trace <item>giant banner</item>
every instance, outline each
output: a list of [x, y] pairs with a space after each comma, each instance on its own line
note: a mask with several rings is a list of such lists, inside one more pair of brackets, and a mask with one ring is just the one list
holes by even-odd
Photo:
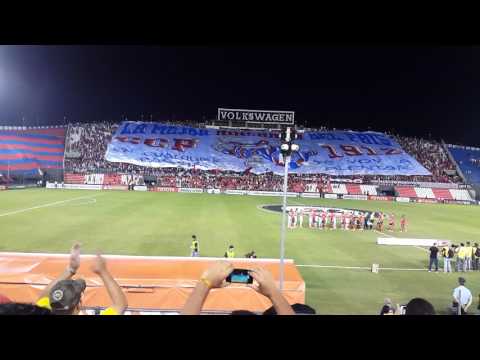
[[[278, 134], [272, 132], [251, 130], [247, 131], [198, 128], [166, 125], [159, 123], [133, 122], [127, 121], [121, 124], [112, 138], [105, 156], [106, 160], [112, 162], [121, 162], [150, 167], [170, 167], [193, 168], [204, 170], [218, 169], [242, 172], [248, 170], [254, 173], [274, 172], [280, 175], [283, 171], [283, 157], [280, 152]], [[304, 132], [296, 142], [300, 147], [299, 151], [293, 153], [289, 165], [291, 172], [300, 174], [319, 173], [338, 175], [368, 174], [375, 175], [430, 175], [428, 171], [413, 158], [406, 153], [393, 139], [382, 133], [369, 132], [331, 131], [329, 132]]]

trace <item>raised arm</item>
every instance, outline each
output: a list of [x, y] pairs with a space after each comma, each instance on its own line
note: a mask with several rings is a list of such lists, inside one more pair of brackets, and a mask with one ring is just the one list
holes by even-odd
[[254, 289], [263, 295], [270, 299], [275, 310], [278, 315], [295, 315], [295, 313], [290, 305], [275, 284], [274, 280], [270, 272], [263, 268], [258, 267], [249, 272], [250, 274], [258, 284], [253, 286]]
[[70, 257], [69, 259], [69, 263], [67, 267], [56, 279], [51, 282], [41, 291], [39, 295], [38, 300], [49, 296], [51, 290], [59, 281], [71, 279], [76, 273], [80, 265], [80, 244], [75, 243], [71, 249]]
[[114, 309], [116, 313], [120, 315], [124, 313], [128, 305], [127, 299], [124, 293], [121, 288], [109, 272], [106, 266], [106, 260], [98, 254], [97, 255], [92, 266], [92, 271], [100, 276], [105, 286], [112, 301], [110, 308]]
[[222, 287], [225, 285], [224, 281], [233, 270], [233, 266], [231, 263], [224, 261], [219, 261], [214, 264], [208, 269], [205, 271], [187, 300], [181, 312], [181, 315], [199, 315], [206, 299], [211, 288], [217, 288]]

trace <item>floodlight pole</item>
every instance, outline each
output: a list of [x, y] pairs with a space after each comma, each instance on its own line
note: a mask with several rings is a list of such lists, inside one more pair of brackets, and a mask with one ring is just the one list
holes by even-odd
[[279, 287], [281, 291], [283, 290], [284, 278], [284, 266], [285, 244], [286, 231], [287, 211], [287, 200], [288, 178], [288, 169], [290, 160], [290, 156], [286, 156], [284, 160], [284, 172], [283, 195], [282, 220], [281, 234], [280, 255], [280, 280]]

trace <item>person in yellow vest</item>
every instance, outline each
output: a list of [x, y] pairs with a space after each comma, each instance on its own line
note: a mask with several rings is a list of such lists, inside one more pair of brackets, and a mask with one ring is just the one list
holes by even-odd
[[468, 242], [466, 243], [465, 252], [465, 265], [464, 267], [465, 271], [472, 271], [472, 253], [473, 249], [470, 242]]
[[230, 245], [226, 253], [225, 252], [225, 257], [229, 258], [233, 258], [235, 257], [234, 246], [232, 245]]
[[196, 237], [196, 235], [192, 235], [191, 253], [191, 256], [194, 257], [198, 257], [199, 255], [199, 243]]
[[446, 264], [448, 263], [448, 253], [449, 247], [447, 246], [443, 246], [441, 250], [441, 254], [443, 258], [444, 268], [444, 272], [447, 272], [448, 266], [450, 264]]
[[462, 271], [465, 272], [465, 268], [466, 264], [465, 259], [465, 247], [463, 243], [460, 243], [457, 254], [457, 270], [458, 272]]

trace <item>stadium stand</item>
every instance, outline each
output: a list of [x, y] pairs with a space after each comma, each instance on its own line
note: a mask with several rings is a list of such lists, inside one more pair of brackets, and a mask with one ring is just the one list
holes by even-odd
[[453, 200], [454, 198], [451, 193], [449, 189], [431, 188], [433, 189], [431, 189], [433, 193], [435, 198], [441, 200], [445, 200], [445, 199], [449, 200]]
[[415, 198], [417, 197], [417, 194], [414, 187], [396, 187], [395, 189], [398, 195], [398, 196], [402, 197]]
[[348, 194], [348, 192], [347, 188], [345, 184], [332, 184], [332, 192], [338, 194]]
[[[203, 171], [196, 169], [162, 168], [149, 168], [123, 163], [109, 163], [104, 158], [108, 143], [119, 124], [108, 122], [80, 123], [70, 124], [66, 132], [64, 168], [64, 182], [70, 184], [79, 184], [126, 185], [125, 176], [134, 174], [138, 180], [141, 176], [150, 178], [147, 184], [170, 188], [179, 187], [232, 190], [282, 191], [283, 186], [282, 176], [269, 173], [257, 175], [248, 172], [240, 173], [219, 170]], [[298, 175], [290, 173], [288, 190], [294, 192], [305, 192], [359, 195], [378, 195], [378, 185], [393, 185], [398, 195], [402, 197], [469, 201], [473, 200], [471, 195], [462, 184], [464, 180], [456, 173], [457, 161], [468, 181], [480, 181], [480, 168], [475, 154], [480, 153], [478, 149], [449, 145], [448, 150], [438, 141], [404, 137], [390, 134], [403, 148], [407, 152], [414, 157], [425, 167], [432, 172], [432, 176], [379, 176], [373, 175], [339, 176], [333, 177], [320, 174]], [[188, 125], [203, 126], [192, 122], [166, 122], [173, 125]], [[2, 184], [8, 182], [5, 175], [0, 180]], [[325, 131], [330, 130], [323, 127], [315, 131]]]
[[360, 185], [360, 187], [362, 194], [364, 194], [376, 196], [377, 194], [377, 190], [376, 186], [372, 185]]
[[449, 158], [441, 143], [435, 141], [415, 138], [403, 137], [396, 135], [394, 137], [404, 150], [415, 158], [427, 169], [432, 173], [432, 180], [435, 182], [458, 182], [462, 180], [457, 175], [449, 175], [449, 173], [454, 173], [456, 169], [455, 165]]
[[455, 145], [448, 145], [448, 150], [459, 166], [463, 174], [468, 180], [471, 183], [476, 184], [480, 184], [480, 150], [479, 148], [459, 146]]
[[423, 188], [415, 187], [414, 189], [416, 194], [417, 194], [416, 198], [422, 198], [435, 199], [435, 196], [431, 188]]
[[347, 193], [353, 195], [363, 195], [364, 193], [361, 188], [360, 185], [356, 184], [347, 184], [345, 185]]
[[465, 189], [451, 189], [449, 190], [452, 196], [455, 200], [468, 201], [473, 201], [472, 197], [471, 197], [469, 192]]

